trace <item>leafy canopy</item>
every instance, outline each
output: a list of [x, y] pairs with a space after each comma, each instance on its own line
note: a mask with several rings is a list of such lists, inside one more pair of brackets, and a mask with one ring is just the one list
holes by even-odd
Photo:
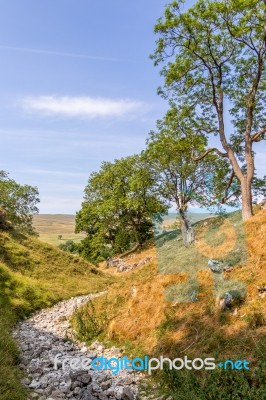
[[159, 197], [155, 190], [155, 178], [152, 173], [150, 166], [144, 155], [135, 155], [112, 162], [103, 162], [100, 171], [92, 173], [86, 186], [84, 199], [81, 210], [77, 213], [76, 220], [76, 231], [79, 232], [83, 231], [87, 233], [87, 237], [82, 241], [81, 250], [84, 256], [93, 261], [99, 261], [115, 253], [120, 253], [129, 249], [136, 244], [142, 244], [151, 234], [152, 223], [151, 220], [152, 214], [165, 211], [165, 204]]
[[[264, 138], [266, 119], [265, 109], [266, 105], [265, 43], [266, 39], [266, 5], [264, 1], [253, 0], [213, 1], [200, 0], [186, 12], [182, 12], [182, 1], [173, 1], [165, 10], [164, 17], [159, 20], [155, 27], [155, 32], [161, 35], [157, 42], [157, 48], [152, 57], [157, 65], [163, 63], [163, 67], [161, 72], [165, 79], [165, 87], [159, 91], [165, 96], [171, 98], [180, 106], [190, 106], [198, 116], [199, 122], [197, 128], [201, 125], [201, 132], [219, 134], [222, 123], [228, 134], [231, 148], [235, 151], [240, 161], [244, 161], [244, 152], [243, 140], [247, 129], [253, 140]], [[232, 118], [230, 123], [222, 118], [225, 111], [228, 111]], [[221, 137], [222, 146], [226, 148], [226, 138]], [[256, 138], [251, 135], [259, 134], [263, 130]], [[248, 119], [250, 113], [251, 119]]]
[[[196, 159], [200, 160], [211, 152], [229, 160], [232, 171], [226, 190], [237, 180], [241, 184], [242, 212], [244, 220], [252, 216], [252, 184], [255, 174], [255, 154], [253, 146], [265, 138], [266, 128], [266, 116], [265, 112], [266, 102], [266, 4], [264, 0], [234, 0], [220, 1], [200, 0], [187, 11], [182, 10], [184, 1], [174, 1], [166, 7], [163, 18], [160, 18], [155, 27], [155, 32], [159, 34], [156, 49], [152, 57], [156, 65], [162, 64], [161, 72], [164, 77], [164, 87], [159, 89], [160, 93], [191, 115], [195, 122], [194, 136], [201, 134], [219, 136], [219, 144], [222, 148], [210, 148]], [[231, 121], [226, 120], [226, 115], [230, 115]]]
[[0, 208], [4, 210], [7, 214], [7, 218], [11, 223], [14, 226], [20, 230], [27, 233], [33, 234], [34, 230], [32, 224], [33, 215], [39, 212], [38, 211], [37, 205], [39, 201], [38, 195], [39, 197], [38, 189], [29, 185], [21, 185], [14, 180], [9, 178], [7, 173], [4, 171], [0, 171]]
[[[207, 142], [206, 137], [200, 133], [196, 136], [193, 135], [193, 129], [195, 121], [193, 121], [191, 116], [187, 117], [184, 113], [172, 105], [171, 109], [166, 113], [165, 117], [157, 122], [157, 131], [151, 131], [147, 143], [147, 148], [146, 153], [157, 179], [157, 190], [167, 200], [175, 203], [177, 210], [186, 210], [189, 203], [195, 205], [199, 205], [207, 207], [218, 206], [221, 202], [224, 195], [224, 187], [230, 173], [230, 168], [227, 160], [222, 160], [214, 154], [210, 154], [205, 158], [199, 161], [195, 161], [192, 156], [200, 153], [205, 150]], [[234, 195], [234, 201], [236, 198], [236, 189]]]

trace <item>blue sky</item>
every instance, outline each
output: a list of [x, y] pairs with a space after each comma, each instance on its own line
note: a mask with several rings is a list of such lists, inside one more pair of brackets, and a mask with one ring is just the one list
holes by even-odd
[[[0, 86], [0, 118], [1, 158], [0, 168], [10, 172], [10, 176], [22, 183], [28, 183], [38, 187], [40, 192], [40, 213], [75, 213], [80, 207], [84, 189], [90, 172], [98, 170], [102, 160], [110, 160], [138, 152], [143, 149], [149, 131], [155, 127], [156, 120], [162, 117], [168, 106], [156, 93], [157, 88], [162, 82], [158, 68], [154, 68], [149, 56], [155, 47], [154, 25], [164, 8], [164, 0], [137, 0], [133, 1], [107, 0], [100, 2], [89, 0], [47, 0], [43, 1], [29, 0], [0, 0], [0, 55], [1, 63]], [[259, 172], [266, 173], [263, 163], [263, 153], [258, 153]]]

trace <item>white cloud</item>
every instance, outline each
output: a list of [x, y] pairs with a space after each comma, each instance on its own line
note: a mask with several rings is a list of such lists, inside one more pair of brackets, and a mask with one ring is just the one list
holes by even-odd
[[82, 97], [72, 97], [64, 96], [66, 97], [54, 96], [39, 96], [37, 97], [26, 97], [19, 102], [20, 106], [25, 110], [29, 112], [36, 112], [48, 115], [89, 118], [91, 119], [99, 117], [120, 117], [136, 113], [143, 111], [144, 107], [143, 102], [126, 99], [122, 99], [116, 100], [104, 98]]

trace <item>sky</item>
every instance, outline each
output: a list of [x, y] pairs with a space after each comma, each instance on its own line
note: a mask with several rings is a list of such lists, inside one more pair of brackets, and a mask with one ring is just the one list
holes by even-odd
[[[102, 161], [109, 161], [140, 152], [144, 147], [149, 131], [155, 128], [157, 119], [163, 118], [168, 103], [157, 95], [157, 87], [164, 82], [149, 56], [155, 48], [154, 25], [163, 12], [165, 4], [163, 0], [136, 0], [132, 1], [106, 0], [100, 2], [89, 0], [47, 0], [43, 1], [29, 0], [0, 0], [0, 57], [1, 63], [0, 86], [0, 168], [9, 172], [10, 176], [22, 184], [26, 183], [38, 187], [40, 194], [40, 213], [74, 213], [80, 209], [85, 185], [91, 172], [99, 170]], [[258, 154], [258, 169], [260, 174], [266, 174], [263, 152]], [[192, 0], [186, 2], [186, 6], [192, 5]]]

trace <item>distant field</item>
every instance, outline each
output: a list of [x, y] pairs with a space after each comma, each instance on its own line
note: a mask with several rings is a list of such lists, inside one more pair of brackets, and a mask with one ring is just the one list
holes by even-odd
[[[67, 241], [68, 240], [72, 240], [77, 243], [81, 241], [85, 236], [85, 234], [75, 234], [75, 215], [59, 214], [41, 214], [34, 216], [33, 224], [36, 230], [39, 234], [39, 239], [45, 242], [52, 244], [56, 246]], [[62, 239], [60, 241], [58, 237], [60, 235], [62, 235]]]

